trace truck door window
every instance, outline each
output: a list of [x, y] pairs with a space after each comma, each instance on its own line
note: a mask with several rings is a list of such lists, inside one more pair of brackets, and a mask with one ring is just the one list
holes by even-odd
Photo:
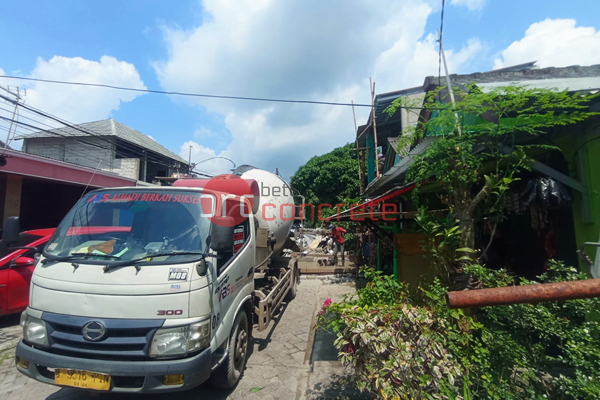
[[224, 253], [222, 258], [218, 259], [217, 265], [218, 275], [220, 276], [225, 269], [226, 269], [233, 258], [235, 254], [242, 250], [249, 241], [250, 233], [250, 227], [249, 220], [245, 219], [242, 223], [234, 227], [234, 246], [231, 252]]

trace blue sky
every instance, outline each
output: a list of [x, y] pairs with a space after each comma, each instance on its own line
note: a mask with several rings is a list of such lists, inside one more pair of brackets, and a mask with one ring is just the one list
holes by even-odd
[[[215, 94], [350, 102], [369, 102], [368, 77], [375, 79], [378, 93], [421, 84], [426, 75], [437, 74], [437, 48], [434, 35], [439, 28], [441, 0], [405, 0], [372, 6], [369, 1], [306, 1], [182, 0], [175, 2], [152, 0], [106, 1], [40, 1], [6, 2], [0, 15], [0, 68], [5, 74]], [[27, 103], [76, 123], [112, 117], [152, 137], [170, 149], [187, 157], [187, 148], [192, 145], [194, 162], [219, 154], [233, 158], [238, 164], [247, 163], [271, 170], [279, 167], [287, 177], [314, 155], [321, 154], [354, 139], [351, 110], [322, 106], [288, 105], [220, 100], [185, 99], [153, 94], [137, 95], [129, 93], [18, 82], [0, 78], [0, 85], [20, 85], [28, 88]], [[542, 67], [600, 63], [599, 1], [579, 1], [448, 0], [445, 8], [444, 41], [451, 73], [469, 73], [534, 60]], [[223, 173], [230, 165], [217, 160], [205, 163], [204, 169]], [[368, 110], [359, 109], [358, 124], [364, 123]]]

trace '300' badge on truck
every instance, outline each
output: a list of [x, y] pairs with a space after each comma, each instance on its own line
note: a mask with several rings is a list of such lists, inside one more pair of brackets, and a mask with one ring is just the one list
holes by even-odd
[[169, 276], [168, 280], [171, 281], [186, 281], [188, 276], [188, 269], [186, 268], [170, 268], [169, 272]]

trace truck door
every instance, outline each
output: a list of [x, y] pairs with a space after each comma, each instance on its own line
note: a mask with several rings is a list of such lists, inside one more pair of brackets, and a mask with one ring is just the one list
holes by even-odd
[[214, 307], [213, 316], [213, 327], [217, 332], [227, 317], [227, 325], [218, 334], [224, 338], [230, 333], [229, 331], [235, 315], [233, 315], [239, 304], [240, 299], [238, 295], [251, 278], [249, 272], [253, 271], [254, 254], [252, 246], [249, 245], [250, 241], [250, 225], [248, 219], [234, 228], [234, 247], [231, 252], [220, 259], [217, 264], [217, 283], [213, 288], [213, 303]]
[[5, 264], [0, 265], [0, 315], [4, 314], [7, 310], [8, 290], [7, 284], [8, 278], [8, 261], [6, 261]]

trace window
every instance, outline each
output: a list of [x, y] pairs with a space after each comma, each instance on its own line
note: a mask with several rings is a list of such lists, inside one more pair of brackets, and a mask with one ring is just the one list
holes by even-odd
[[240, 252], [244, 248], [250, 237], [250, 228], [249, 219], [245, 219], [242, 223], [234, 227], [234, 246], [232, 251], [223, 254], [223, 255], [217, 262], [217, 267], [218, 275], [219, 277], [226, 268], [227, 268], [234, 257], [234, 255]]

